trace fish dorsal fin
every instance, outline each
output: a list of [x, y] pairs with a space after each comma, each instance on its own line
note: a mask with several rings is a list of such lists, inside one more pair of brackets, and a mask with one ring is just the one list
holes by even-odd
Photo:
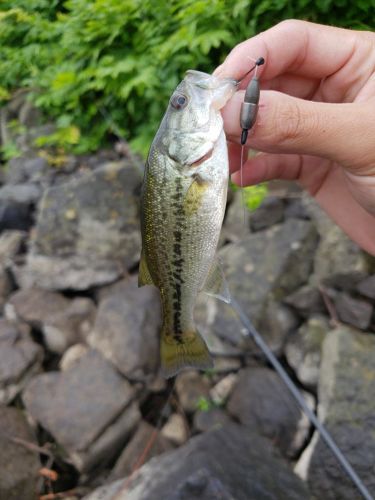
[[184, 203], [184, 210], [187, 215], [195, 214], [198, 210], [201, 204], [203, 196], [208, 186], [208, 182], [203, 180], [199, 175], [200, 174], [195, 174], [192, 182], [185, 196]]
[[231, 302], [231, 298], [227, 282], [225, 278], [224, 274], [218, 259], [215, 260], [210, 270], [203, 288], [202, 291], [209, 295], [219, 299], [228, 304]]
[[139, 267], [138, 282], [138, 286], [141, 287], [145, 285], [154, 285], [154, 283], [148, 268], [144, 250], [142, 249], [140, 262]]

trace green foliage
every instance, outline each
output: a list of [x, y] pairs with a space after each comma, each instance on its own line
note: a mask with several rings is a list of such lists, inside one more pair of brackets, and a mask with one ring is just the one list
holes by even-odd
[[263, 183], [258, 185], [250, 186], [243, 188], [244, 192], [244, 201], [246, 206], [248, 210], [252, 211], [256, 210], [266, 196], [268, 191], [267, 184]]
[[210, 71], [219, 64], [234, 45], [286, 18], [299, 18], [357, 28], [367, 28], [374, 8], [374, 0], [299, 0], [292, 2], [285, 0], [210, 0], [172, 0], [165, 2], [150, 0], [3, 0], [0, 5], [0, 103], [6, 101], [15, 89], [23, 86], [31, 90], [33, 100], [48, 116], [59, 120], [59, 129], [80, 130], [80, 136], [77, 142], [68, 141], [68, 146], [79, 151], [93, 150], [113, 135], [120, 135], [130, 141], [136, 150], [146, 151], [167, 104], [170, 94], [187, 69], [193, 68]]
[[268, 188], [267, 183], [258, 184], [258, 185], [249, 186], [242, 188], [230, 182], [230, 188], [234, 191], [241, 190], [243, 199], [244, 206], [250, 211], [255, 211], [262, 202], [266, 196], [268, 192]]

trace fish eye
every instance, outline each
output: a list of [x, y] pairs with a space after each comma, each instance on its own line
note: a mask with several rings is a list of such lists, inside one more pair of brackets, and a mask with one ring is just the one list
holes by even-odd
[[175, 109], [180, 110], [187, 106], [188, 101], [187, 97], [182, 94], [177, 94], [173, 96], [172, 95], [171, 104]]

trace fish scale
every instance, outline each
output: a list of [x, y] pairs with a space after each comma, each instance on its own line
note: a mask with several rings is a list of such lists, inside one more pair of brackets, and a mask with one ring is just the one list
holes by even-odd
[[[216, 267], [215, 256], [225, 209], [229, 170], [226, 141], [219, 109], [235, 91], [235, 80], [222, 80], [200, 72], [188, 72], [186, 77], [177, 88], [150, 149], [142, 189], [141, 220], [143, 242], [139, 284], [153, 284], [159, 289], [162, 304], [163, 322], [161, 332], [161, 361], [163, 373], [170, 376], [187, 367], [207, 368], [212, 366], [212, 361], [204, 341], [196, 329], [194, 322], [194, 307], [198, 294], [204, 287], [211, 269]], [[176, 99], [188, 102], [183, 108], [175, 108], [173, 104]]]

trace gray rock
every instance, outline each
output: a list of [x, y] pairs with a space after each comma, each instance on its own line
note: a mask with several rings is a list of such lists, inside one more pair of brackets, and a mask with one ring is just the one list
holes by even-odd
[[228, 414], [222, 409], [213, 407], [207, 410], [208, 411], [198, 410], [194, 415], [193, 424], [195, 429], [199, 432], [206, 432], [211, 430], [220, 428], [232, 421]]
[[305, 205], [316, 225], [321, 239], [314, 260], [314, 273], [311, 279], [311, 284], [315, 285], [324, 284], [337, 287], [344, 289], [350, 289], [356, 286], [357, 282], [370, 273], [375, 263], [375, 259], [361, 250], [361, 248], [348, 237], [325, 213], [317, 204], [314, 200], [305, 198], [304, 201]]
[[284, 201], [279, 197], [269, 196], [264, 199], [259, 207], [251, 214], [250, 221], [250, 226], [253, 232], [265, 229], [283, 221], [284, 217]]
[[6, 185], [0, 188], [0, 203], [16, 203], [29, 206], [36, 203], [39, 199], [41, 195], [41, 189], [35, 184], [30, 184], [26, 183], [24, 184], [10, 185]]
[[98, 350], [109, 360], [126, 376], [133, 378], [142, 378], [155, 372], [159, 364], [159, 332], [161, 324], [160, 301], [159, 294], [155, 287], [147, 286], [138, 289], [137, 278], [133, 277], [119, 282], [111, 287], [99, 304], [98, 312], [94, 328], [88, 338], [89, 344]]
[[299, 197], [292, 199], [288, 200], [287, 206], [284, 210], [284, 218], [295, 218], [299, 219], [308, 220], [311, 218], [302, 199]]
[[290, 308], [278, 302], [270, 300], [267, 305], [265, 310], [264, 317], [262, 320], [263, 324], [267, 326], [267, 340], [274, 353], [281, 354], [285, 344], [287, 336], [298, 327], [299, 321], [295, 314], [294, 314]]
[[191, 413], [195, 411], [198, 407], [199, 402], [201, 398], [209, 399], [209, 389], [210, 389], [208, 381], [199, 373], [190, 369], [189, 371], [185, 371], [177, 375], [175, 382], [175, 389], [181, 406], [186, 412]]
[[[375, 437], [374, 433], [375, 419], [375, 370], [374, 366], [375, 344], [375, 336], [367, 333], [361, 333], [343, 325], [330, 332], [324, 342], [318, 396], [318, 415], [346, 457], [373, 495], [375, 495], [375, 478], [373, 469], [375, 452]], [[313, 440], [300, 459], [299, 473], [307, 477], [314, 498], [323, 498], [327, 500], [349, 500], [362, 498], [333, 455], [316, 433]]]
[[[270, 229], [249, 235], [243, 241], [225, 246], [220, 252], [221, 259], [226, 277], [232, 294], [252, 320], [256, 327], [260, 329], [272, 348], [279, 349], [280, 345], [280, 338], [273, 338], [277, 345], [272, 345], [272, 335], [275, 331], [275, 327], [269, 324], [270, 316], [266, 315], [267, 306], [273, 301], [279, 301], [303, 284], [309, 277], [311, 270], [313, 256], [317, 242], [317, 234], [312, 224], [307, 221], [288, 219], [284, 224], [271, 227]], [[217, 335], [235, 345], [242, 345], [244, 341], [238, 321], [232, 308], [225, 304], [220, 304], [216, 312], [213, 327]]]
[[87, 496], [84, 500], [110, 500], [116, 497], [117, 500], [189, 500], [193, 499], [210, 500], [217, 498], [228, 500], [259, 500], [288, 498], [288, 500], [301, 500], [309, 497], [305, 486], [290, 470], [269, 442], [247, 429], [235, 424], [229, 424], [220, 429], [205, 433], [192, 439], [184, 446], [155, 458], [141, 468], [133, 481], [119, 481], [100, 488]]
[[9, 273], [9, 272], [0, 265], [0, 311], [3, 311], [4, 306], [6, 302], [14, 287], [13, 282]]
[[60, 444], [70, 452], [84, 452], [102, 434], [105, 429], [119, 417], [133, 398], [134, 392], [132, 388], [99, 353], [92, 350], [83, 356], [69, 369], [64, 372], [50, 372], [36, 376], [28, 385], [23, 394], [23, 400], [27, 409], [31, 416], [50, 432]]
[[36, 288], [19, 290], [11, 296], [5, 308], [6, 313], [9, 318], [21, 320], [38, 329], [42, 330], [46, 344], [51, 351], [58, 353], [62, 353], [71, 345], [84, 340], [93, 326], [96, 310], [95, 306], [92, 300], [88, 298], [81, 298], [69, 299], [58, 293]]
[[318, 383], [321, 357], [321, 352], [322, 344], [326, 335], [330, 329], [328, 319], [322, 316], [315, 315], [309, 318], [307, 322], [300, 327], [298, 331], [291, 334], [288, 339], [285, 349], [285, 353], [288, 363], [294, 370], [299, 381], [308, 388], [315, 389]]
[[26, 157], [18, 157], [10, 160], [8, 164], [8, 168], [6, 172], [6, 182], [9, 184], [20, 184], [31, 181], [32, 182], [40, 181], [50, 168], [46, 159], [41, 157], [36, 157], [32, 158]]
[[14, 231], [4, 231], [0, 236], [0, 265], [4, 267], [8, 267], [19, 251], [26, 238], [26, 233], [23, 231], [12, 230]]
[[305, 285], [300, 288], [285, 298], [284, 302], [292, 307], [297, 310], [300, 315], [306, 318], [311, 314], [322, 313], [322, 314], [326, 312], [326, 309], [321, 293], [318, 288], [310, 285]]
[[[142, 420], [133, 436], [122, 452], [110, 474], [109, 479], [111, 481], [118, 479], [123, 478], [132, 473], [133, 469], [136, 464], [138, 457], [140, 457], [150, 442], [156, 430], [155, 428], [145, 421]], [[172, 444], [159, 433], [158, 431], [156, 437], [151, 446], [148, 453], [148, 460], [155, 456], [159, 455], [173, 448]]]
[[49, 289], [71, 289], [82, 290], [93, 286], [112, 282], [138, 261], [140, 252], [139, 210], [138, 193], [142, 177], [137, 167], [128, 162], [110, 163], [55, 187], [46, 190], [40, 204], [40, 208], [30, 250], [25, 266], [14, 267], [16, 278], [21, 286], [25, 288], [35, 285]]
[[359, 292], [366, 297], [373, 299], [375, 299], [375, 275], [373, 275], [366, 278], [358, 284], [357, 289], [358, 293]]
[[73, 451], [70, 455], [70, 459], [77, 469], [82, 473], [88, 472], [95, 468], [103, 468], [109, 464], [113, 459], [122, 449], [124, 445], [136, 428], [141, 418], [141, 414], [137, 402], [133, 402], [127, 406], [121, 414], [100, 434], [96, 440], [83, 451]]
[[35, 437], [26, 420], [22, 412], [16, 408], [0, 406], [0, 442], [1, 453], [0, 454], [0, 500], [37, 500], [37, 491], [38, 471], [41, 467], [38, 453], [32, 451], [23, 445], [22, 442], [27, 442], [33, 444], [37, 444]]
[[300, 450], [308, 435], [309, 429], [305, 424], [304, 416], [283, 382], [275, 372], [267, 368], [246, 368], [240, 374], [239, 380], [231, 395], [227, 407], [229, 413], [243, 424], [271, 439], [286, 457], [294, 457]]
[[11, 402], [14, 398], [24, 387], [33, 375], [41, 369], [42, 356], [42, 350], [40, 346], [33, 342], [26, 331], [22, 331], [15, 325], [1, 318], [0, 321], [0, 403], [7, 404]]
[[360, 329], [365, 330], [370, 326], [373, 311], [373, 306], [368, 302], [362, 299], [359, 299], [352, 297], [344, 292], [339, 292], [335, 294], [334, 303], [337, 314], [341, 321]]

